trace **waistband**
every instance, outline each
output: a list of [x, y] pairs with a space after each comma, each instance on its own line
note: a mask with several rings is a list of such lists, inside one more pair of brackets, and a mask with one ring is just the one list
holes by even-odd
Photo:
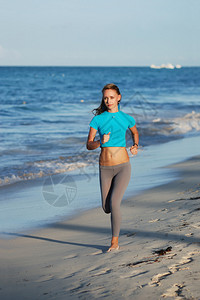
[[99, 168], [102, 169], [114, 169], [122, 167], [129, 165], [130, 165], [130, 161], [123, 163], [111, 166], [107, 166], [99, 165]]

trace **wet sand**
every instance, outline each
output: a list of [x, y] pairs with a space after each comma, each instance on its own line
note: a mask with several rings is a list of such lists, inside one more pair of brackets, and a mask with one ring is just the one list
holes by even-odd
[[123, 201], [121, 206], [122, 216], [121, 234], [119, 239], [120, 247], [119, 251], [106, 252], [110, 244], [110, 219], [108, 215], [104, 214], [101, 208], [90, 210], [72, 219], [53, 224], [41, 230], [17, 233], [13, 232], [5, 234], [5, 239], [0, 240], [1, 247], [0, 252], [1, 265], [0, 282], [0, 298], [5, 300], [12, 299], [131, 299], [199, 299], [199, 289], [200, 267], [199, 257], [200, 251], [200, 223], [199, 219], [200, 207], [200, 156], [169, 167], [177, 170], [180, 175], [178, 179], [167, 184], [148, 190], [141, 194]]

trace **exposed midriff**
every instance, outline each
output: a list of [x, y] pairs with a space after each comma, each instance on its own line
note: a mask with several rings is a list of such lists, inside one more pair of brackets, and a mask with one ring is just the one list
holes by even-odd
[[127, 162], [129, 161], [129, 158], [128, 153], [125, 147], [102, 147], [101, 149], [101, 153], [99, 159], [99, 163], [100, 165], [109, 166], [115, 165]]

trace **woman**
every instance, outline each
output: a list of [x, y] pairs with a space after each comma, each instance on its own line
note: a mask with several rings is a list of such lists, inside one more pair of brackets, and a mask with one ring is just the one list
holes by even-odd
[[[112, 236], [111, 245], [107, 252], [119, 249], [118, 240], [121, 220], [120, 207], [121, 201], [130, 179], [131, 171], [131, 167], [128, 154], [126, 148], [126, 142], [125, 138], [126, 130], [129, 128], [134, 138], [134, 145], [129, 149], [133, 155], [137, 154], [138, 145], [139, 141], [139, 137], [134, 118], [126, 114], [119, 110], [119, 104], [121, 100], [121, 95], [118, 87], [113, 84], [107, 84], [102, 91], [102, 100], [100, 106], [96, 109], [95, 116], [90, 123], [90, 130], [88, 135], [87, 146], [87, 150], [93, 150], [101, 146], [101, 151], [99, 159], [99, 172], [102, 202], [102, 206], [105, 213], [111, 213], [111, 220]], [[100, 140], [95, 141], [95, 138], [97, 131], [99, 132]]]

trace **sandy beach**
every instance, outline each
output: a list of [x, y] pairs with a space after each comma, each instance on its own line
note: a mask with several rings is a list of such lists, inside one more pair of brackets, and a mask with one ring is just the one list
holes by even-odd
[[200, 299], [199, 292], [200, 265], [199, 261], [200, 247], [200, 223], [199, 219], [200, 203], [200, 181], [199, 177], [200, 163], [200, 156], [168, 167], [180, 172], [178, 179], [164, 185], [148, 190], [141, 194], [123, 201], [121, 206], [122, 216], [122, 222], [119, 242], [120, 250], [107, 253], [107, 249], [110, 244], [110, 220], [108, 215], [104, 214], [101, 208], [90, 210], [73, 219], [53, 224], [41, 230], [17, 233], [13, 232], [5, 235], [5, 239], [1, 239], [0, 244], [1, 273], [0, 298], [4, 300], [14, 299], [118, 299]]

